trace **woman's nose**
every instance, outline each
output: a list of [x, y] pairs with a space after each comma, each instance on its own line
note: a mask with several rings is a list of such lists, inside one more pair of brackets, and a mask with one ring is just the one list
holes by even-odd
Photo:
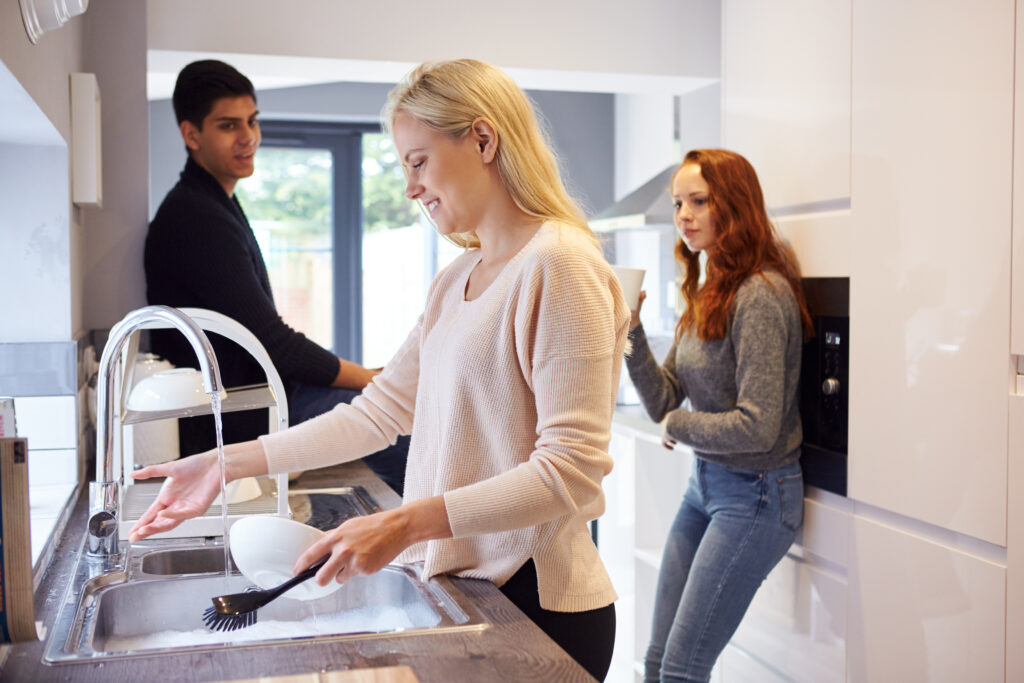
[[406, 198], [410, 200], [414, 200], [422, 193], [422, 189], [419, 185], [414, 183], [412, 180], [408, 180], [406, 189], [405, 194]]

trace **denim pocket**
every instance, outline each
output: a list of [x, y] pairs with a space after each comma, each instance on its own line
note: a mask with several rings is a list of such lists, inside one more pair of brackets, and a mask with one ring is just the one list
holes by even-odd
[[776, 476], [780, 505], [780, 520], [781, 524], [792, 531], [796, 531], [801, 525], [803, 520], [804, 492], [802, 472], [794, 474]]

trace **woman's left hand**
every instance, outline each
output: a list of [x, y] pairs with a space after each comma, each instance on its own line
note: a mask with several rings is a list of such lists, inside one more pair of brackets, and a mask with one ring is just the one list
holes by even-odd
[[646, 290], [641, 290], [638, 301], [637, 308], [630, 311], [630, 315], [629, 330], [631, 331], [641, 324], [639, 315], [644, 301], [646, 298]]
[[435, 538], [451, 538], [451, 533], [443, 496], [406, 503], [396, 509], [350, 519], [328, 533], [298, 557], [292, 571], [297, 575], [329, 552], [331, 556], [314, 578], [319, 585], [326, 585], [331, 579], [343, 583], [355, 576], [375, 573], [391, 562], [404, 550], [414, 543]]

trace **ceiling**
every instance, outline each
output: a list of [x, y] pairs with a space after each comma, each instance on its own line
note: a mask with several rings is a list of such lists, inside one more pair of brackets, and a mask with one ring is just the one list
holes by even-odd
[[[147, 91], [149, 100], [170, 99], [177, 73], [187, 64], [198, 59], [219, 59], [229, 63], [249, 77], [257, 91], [275, 88], [338, 82], [396, 83], [406, 73], [414, 67], [414, 63], [307, 57], [163, 50], [148, 50]], [[684, 94], [715, 83], [718, 79], [712, 78], [507, 68], [506, 70], [523, 89], [574, 92]]]

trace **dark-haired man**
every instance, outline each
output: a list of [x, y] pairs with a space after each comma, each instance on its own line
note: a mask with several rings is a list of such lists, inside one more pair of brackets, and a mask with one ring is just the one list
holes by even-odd
[[[255, 90], [248, 78], [229, 65], [213, 59], [190, 63], [178, 75], [172, 102], [188, 156], [181, 178], [165, 198], [150, 225], [145, 246], [145, 266], [148, 303], [209, 309], [227, 315], [249, 329], [263, 344], [285, 384], [291, 425], [297, 424], [352, 399], [368, 384], [376, 372], [339, 358], [284, 323], [274, 305], [266, 266], [250, 225], [234, 193], [236, 182], [254, 173], [254, 158], [261, 139]], [[223, 337], [211, 334], [225, 387], [235, 387], [267, 381], [263, 372], [248, 352]], [[402, 437], [396, 445], [364, 459], [395, 491], [402, 492], [408, 437]], [[267, 431], [267, 411], [250, 411], [224, 414], [223, 425], [225, 443], [249, 440]], [[212, 417], [180, 420], [181, 454], [188, 455], [215, 447]], [[197, 361], [191, 348], [179, 332], [152, 332], [151, 349], [177, 366], [195, 366]]]

